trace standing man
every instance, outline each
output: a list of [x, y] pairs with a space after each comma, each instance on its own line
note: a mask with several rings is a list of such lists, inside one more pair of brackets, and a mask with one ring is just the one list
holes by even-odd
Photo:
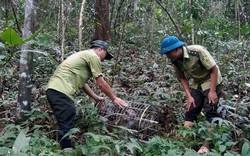
[[[186, 44], [181, 41], [175, 36], [168, 36], [162, 40], [160, 54], [166, 54], [171, 61], [173, 65], [173, 71], [175, 76], [179, 79], [182, 86], [183, 87], [187, 97], [186, 109], [184, 126], [188, 127], [193, 125], [193, 121], [197, 119], [197, 117], [204, 108], [206, 118], [210, 123], [214, 117], [219, 117], [217, 110], [217, 106], [219, 98], [221, 95], [221, 89], [222, 77], [219, 69], [214, 60], [208, 51], [203, 46], [197, 45], [183, 46]], [[209, 151], [208, 143], [206, 141], [198, 152], [199, 153], [205, 153]], [[189, 84], [189, 79], [191, 83]]]
[[48, 83], [48, 87], [46, 91], [46, 94], [51, 107], [56, 117], [59, 127], [59, 134], [60, 144], [63, 149], [72, 147], [70, 138], [68, 137], [62, 138], [70, 129], [74, 127], [74, 122], [76, 114], [76, 110], [75, 105], [73, 99], [74, 94], [81, 89], [89, 96], [98, 102], [104, 100], [104, 98], [97, 95], [91, 90], [87, 83], [90, 77], [95, 77], [97, 86], [116, 104], [121, 107], [127, 106], [128, 104], [114, 94], [111, 88], [104, 79], [103, 74], [101, 68], [101, 61], [108, 60], [112, 59], [113, 57], [108, 51], [108, 45], [105, 41], [99, 40], [94, 40], [91, 45], [91, 49], [83, 51], [78, 52], [70, 56], [59, 65]]

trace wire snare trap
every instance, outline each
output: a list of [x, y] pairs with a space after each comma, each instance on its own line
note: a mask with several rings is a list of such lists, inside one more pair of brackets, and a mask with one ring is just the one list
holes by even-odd
[[129, 106], [127, 107], [122, 108], [118, 106], [111, 101], [108, 100], [104, 102], [106, 103], [98, 103], [96, 106], [102, 119], [104, 120], [105, 124], [114, 127], [121, 127], [121, 126], [125, 127], [135, 135], [139, 139], [146, 140], [152, 136], [157, 134], [158, 133], [158, 129], [157, 127], [159, 126], [158, 122], [159, 118], [158, 113], [154, 107], [150, 105], [141, 103], [133, 102], [128, 102]]

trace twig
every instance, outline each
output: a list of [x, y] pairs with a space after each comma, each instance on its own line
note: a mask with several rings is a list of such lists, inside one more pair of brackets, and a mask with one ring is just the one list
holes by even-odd
[[156, 1], [162, 8], [167, 14], [174, 26], [177, 31], [177, 33], [178, 33], [180, 38], [185, 39], [181, 36], [183, 35], [181, 34], [179, 29], [174, 21], [174, 20], [168, 11], [162, 4], [161, 2], [158, 1], [160, 0], [156, 0]]
[[22, 32], [19, 25], [16, 14], [13, 4], [12, 0], [10, 2], [11, 6], [14, 16], [16, 22], [17, 28], [20, 34], [21, 33], [22, 35]]
[[[114, 21], [113, 29], [115, 30], [116, 25], [117, 21], [118, 15], [119, 14], [123, 4], [125, 0], [122, 0], [119, 6], [118, 7], [116, 15]], [[116, 35], [116, 30], [115, 33]], [[127, 8], [127, 10], [128, 10], [128, 9]], [[111, 19], [112, 19], [112, 18], [111, 17]]]

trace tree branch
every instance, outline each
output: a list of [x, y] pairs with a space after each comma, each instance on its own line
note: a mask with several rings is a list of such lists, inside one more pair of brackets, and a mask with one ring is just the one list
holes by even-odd
[[[119, 42], [119, 46], [117, 55], [115, 59], [115, 63], [116, 62], [113, 69], [114, 73], [115, 76], [117, 74], [119, 78], [120, 73], [120, 69], [118, 70], [117, 71], [117, 67], [119, 63], [118, 58], [119, 60], [121, 48], [123, 37], [124, 39], [125, 28], [128, 15], [128, 10], [129, 10], [128, 8], [125, 14], [123, 24], [122, 31]], [[111, 87], [113, 85], [114, 81], [114, 77], [112, 77], [111, 83]]]
[[12, 0], [10, 2], [11, 6], [14, 16], [16, 22], [17, 28], [20, 34], [21, 33], [22, 35], [22, 32], [19, 25], [16, 14], [13, 4]]
[[177, 31], [177, 32], [179, 35], [179, 37], [183, 39], [182, 34], [181, 34], [179, 29], [174, 21], [174, 20], [168, 11], [162, 4], [159, 0], [156, 0], [156, 1], [167, 14], [174, 26]]

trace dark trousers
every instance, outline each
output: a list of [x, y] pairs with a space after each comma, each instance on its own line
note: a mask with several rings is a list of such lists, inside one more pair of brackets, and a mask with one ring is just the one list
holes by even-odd
[[69, 137], [64, 137], [65, 134], [72, 128], [73, 128], [75, 123], [74, 122], [76, 114], [76, 110], [75, 105], [73, 100], [71, 99], [66, 95], [62, 93], [52, 89], [48, 89], [46, 92], [46, 95], [50, 104], [51, 107], [56, 117], [58, 123], [59, 129], [59, 138], [62, 149], [72, 147], [71, 141]]
[[[189, 121], [193, 122], [195, 119], [196, 121], [198, 116], [202, 110], [203, 109], [205, 113], [206, 119], [207, 121], [211, 122], [214, 117], [219, 117], [219, 115], [217, 112], [218, 105], [214, 106], [213, 106], [209, 103], [208, 94], [210, 90], [210, 89], [204, 91], [200, 88], [202, 87], [198, 87], [198, 89], [191, 89], [191, 94], [194, 99], [196, 107], [194, 107], [192, 106], [189, 111], [186, 112], [185, 117], [185, 121]], [[218, 97], [218, 99], [220, 98], [222, 91], [222, 86], [220, 83], [216, 88], [216, 93]]]

